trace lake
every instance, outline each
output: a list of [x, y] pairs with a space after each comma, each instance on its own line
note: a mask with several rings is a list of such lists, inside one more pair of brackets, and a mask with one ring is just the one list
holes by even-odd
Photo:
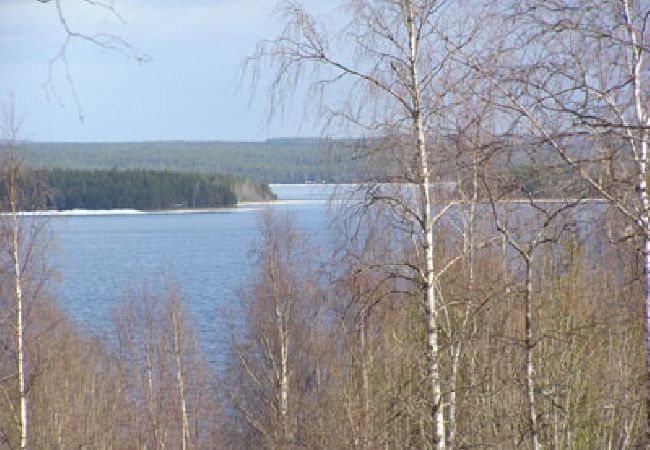
[[259, 235], [260, 213], [266, 209], [295, 216], [297, 229], [309, 235], [317, 235], [327, 223], [327, 203], [332, 191], [332, 185], [272, 185], [280, 201], [270, 204], [247, 204], [240, 207], [200, 213], [120, 213], [104, 214], [77, 212], [51, 218], [51, 225], [57, 249], [51, 259], [52, 266], [62, 278], [54, 288], [62, 307], [76, 323], [88, 330], [110, 338], [112, 331], [111, 316], [129, 291], [136, 294], [146, 287], [150, 291], [159, 292], [168, 279], [178, 281], [198, 330], [200, 341], [210, 361], [215, 362], [224, 354], [228, 328], [221, 311], [237, 300], [237, 290], [250, 275], [256, 259], [254, 249]]
[[[207, 212], [138, 213], [125, 211], [108, 213], [77, 212], [51, 218], [51, 225], [58, 249], [51, 258], [52, 264], [62, 280], [54, 287], [61, 305], [73, 320], [86, 330], [105, 336], [109, 341], [112, 334], [111, 316], [128, 292], [139, 293], [144, 288], [159, 293], [169, 280], [175, 280], [183, 292], [198, 331], [199, 340], [209, 360], [216, 364], [227, 353], [228, 323], [222, 312], [238, 302], [237, 292], [250, 276], [256, 261], [255, 247], [259, 240], [260, 213], [267, 209], [280, 213], [289, 213], [295, 217], [296, 228], [321, 245], [328, 234], [323, 232], [328, 223], [328, 201], [334, 189], [332, 185], [271, 185], [280, 201], [267, 204], [246, 204], [239, 207]], [[486, 204], [477, 215], [490, 221], [491, 213]], [[450, 221], [460, 223], [453, 211], [449, 216]], [[590, 223], [594, 215], [589, 212], [586, 222]], [[593, 205], [586, 208], [594, 212]], [[581, 234], [589, 234], [585, 228]]]

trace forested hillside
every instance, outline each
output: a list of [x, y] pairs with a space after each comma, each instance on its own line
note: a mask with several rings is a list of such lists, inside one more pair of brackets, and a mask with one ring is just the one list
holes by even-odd
[[[37, 206], [42, 208], [63, 210], [74, 209], [107, 209], [126, 208], [142, 210], [154, 210], [184, 208], [209, 208], [235, 205], [239, 201], [255, 201], [273, 199], [274, 195], [267, 185], [258, 184], [230, 176], [162, 171], [131, 170], [126, 171], [50, 169], [36, 171], [32, 176], [39, 183], [31, 183], [30, 186], [39, 186], [39, 190], [47, 193], [45, 202]], [[28, 193], [31, 198], [36, 196]]]
[[37, 168], [48, 168], [126, 170], [139, 169], [210, 173], [221, 173], [246, 178], [263, 183], [343, 182], [358, 181], [361, 163], [352, 160], [352, 149], [342, 141], [331, 141], [316, 139], [275, 139], [262, 142], [136, 142], [114, 143], [22, 143], [17, 150], [23, 154], [28, 164]]

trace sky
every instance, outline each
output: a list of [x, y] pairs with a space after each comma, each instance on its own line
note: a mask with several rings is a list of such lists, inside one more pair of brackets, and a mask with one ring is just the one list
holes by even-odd
[[[105, 33], [117, 34], [150, 59], [143, 63], [78, 39], [71, 41], [66, 51], [70, 80], [60, 59], [51, 64], [67, 38], [58, 17], [55, 2], [41, 3], [35, 0], [0, 0], [0, 96], [5, 100], [13, 94], [21, 124], [19, 138], [37, 141], [87, 141], [200, 140], [262, 140], [273, 137], [317, 136], [321, 127], [305, 118], [299, 102], [289, 108], [285, 115], [269, 123], [264, 89], [258, 89], [253, 97], [249, 82], [242, 78], [242, 65], [259, 40], [274, 37], [281, 27], [275, 12], [277, 0], [115, 0], [116, 15], [104, 9], [90, 6], [83, 0], [60, 0], [62, 13], [72, 29], [86, 34]], [[318, 14], [333, 14], [333, 2], [326, 0], [305, 0], [306, 7]]]

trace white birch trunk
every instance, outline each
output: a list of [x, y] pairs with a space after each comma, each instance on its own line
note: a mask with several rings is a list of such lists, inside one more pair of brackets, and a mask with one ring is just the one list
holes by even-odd
[[25, 370], [24, 339], [22, 287], [21, 272], [19, 256], [19, 227], [17, 215], [16, 192], [16, 163], [12, 155], [10, 171], [10, 187], [9, 198], [12, 215], [12, 258], [14, 272], [15, 290], [15, 325], [17, 344], [17, 365], [19, 404], [19, 419], [20, 449], [23, 450], [27, 449], [28, 426], [27, 401], [25, 383]]
[[362, 397], [362, 416], [361, 423], [362, 449], [367, 450], [369, 447], [369, 408], [369, 383], [367, 363], [366, 326], [366, 314], [365, 307], [361, 314], [360, 321], [360, 338], [361, 352], [360, 359], [361, 369], [362, 391], [361, 393]]
[[641, 72], [643, 64], [643, 51], [639, 46], [637, 33], [633, 28], [631, 20], [630, 0], [623, 0], [626, 23], [632, 44], [632, 73], [634, 85], [634, 103], [637, 122], [641, 128], [640, 135], [639, 152], [637, 161], [638, 191], [640, 206], [639, 224], [644, 235], [644, 264], [646, 287], [645, 306], [646, 373], [646, 448], [650, 449], [650, 218], [646, 176], [648, 152], [648, 135], [647, 128], [650, 124], [642, 93], [642, 81]]
[[175, 304], [171, 304], [172, 309], [171, 313], [174, 341], [174, 346], [177, 374], [177, 385], [180, 403], [182, 426], [182, 450], [187, 450], [189, 443], [189, 423], [186, 404], [184, 380], [182, 360], [182, 344], [181, 339], [177, 305]]
[[[289, 374], [288, 359], [289, 353], [288, 318], [290, 314], [291, 304], [291, 299], [285, 297], [285, 295], [277, 285], [277, 277], [275, 265], [271, 268], [272, 272], [275, 320], [277, 329], [277, 337], [279, 346], [280, 358], [280, 362], [279, 373], [276, 373], [279, 390], [279, 415], [281, 436], [279, 448], [285, 450], [292, 448], [292, 435], [289, 422]], [[291, 295], [287, 293], [287, 297]]]
[[469, 235], [469, 249], [468, 258], [470, 287], [473, 288], [474, 284], [474, 257], [476, 226], [476, 206], [478, 202], [478, 152], [475, 150], [473, 161], [472, 186], [472, 198], [470, 204], [469, 229], [468, 227]]
[[153, 351], [151, 345], [147, 345], [145, 360], [146, 368], [147, 400], [150, 414], [152, 418], [153, 424], [154, 439], [156, 444], [156, 449], [160, 449], [164, 447], [161, 443], [158, 421], [158, 415], [155, 410], [153, 384], [153, 370], [152, 355]]
[[289, 399], [288, 361], [288, 339], [285, 327], [285, 319], [282, 313], [277, 307], [282, 308], [276, 303], [276, 317], [278, 321], [278, 335], [280, 343], [280, 416], [283, 436], [281, 448], [284, 450], [289, 449], [291, 440], [288, 417], [289, 415], [289, 407], [288, 403]]
[[[469, 279], [469, 291], [473, 293], [474, 283], [474, 261], [476, 218], [476, 206], [478, 199], [478, 157], [476, 152], [473, 159], [472, 186], [472, 194], [469, 209], [469, 216], [467, 221], [463, 238], [463, 250], [467, 257], [467, 267]], [[456, 423], [457, 396], [458, 382], [458, 373], [462, 348], [462, 342], [459, 340], [451, 346], [451, 360], [452, 360], [448, 410], [448, 448], [454, 449], [457, 428]], [[462, 330], [466, 330], [470, 314], [471, 304], [468, 303], [465, 310], [465, 315]]]
[[532, 288], [532, 256], [529, 252], [525, 260], [526, 272], [525, 303], [525, 367], [526, 375], [525, 377], [529, 428], [532, 450], [541, 450], [537, 430], [537, 421], [535, 397], [534, 386], [534, 370], [533, 349], [532, 310], [531, 305], [533, 289]]
[[413, 6], [411, 0], [406, 0], [405, 4], [407, 33], [409, 38], [412, 109], [412, 118], [421, 171], [419, 181], [422, 220], [424, 225], [425, 251], [425, 301], [427, 316], [426, 324], [428, 351], [428, 373], [431, 385], [432, 416], [434, 429], [433, 434], [437, 449], [442, 450], [446, 449], [446, 436], [438, 360], [439, 350], [438, 346], [437, 321], [438, 310], [434, 285], [433, 242], [432, 204], [430, 189], [431, 177], [429, 168], [425, 133], [420, 103], [420, 90], [417, 65], [418, 61], [418, 49], [417, 34], [414, 21]]
[[640, 152], [638, 164], [638, 189], [641, 208], [641, 213], [639, 221], [644, 234], [644, 258], [645, 284], [646, 293], [644, 306], [645, 312], [646, 367], [646, 429], [647, 441], [646, 448], [650, 449], [650, 231], [649, 206], [646, 177], [648, 144], [644, 133], [640, 147]]
[[459, 341], [452, 345], [451, 352], [452, 363], [451, 370], [451, 381], [450, 379], [451, 388], [449, 394], [448, 414], [449, 418], [448, 430], [449, 434], [449, 448], [453, 449], [455, 444], [456, 430], [457, 430], [456, 423], [456, 406], [458, 382], [458, 370], [459, 368], [462, 345], [460, 341]]

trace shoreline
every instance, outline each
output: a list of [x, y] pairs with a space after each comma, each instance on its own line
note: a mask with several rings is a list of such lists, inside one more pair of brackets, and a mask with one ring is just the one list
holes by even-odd
[[[26, 211], [17, 212], [17, 216], [22, 217], [84, 217], [107, 216], [130, 216], [153, 215], [171, 215], [194, 214], [227, 213], [256, 211], [271, 206], [310, 205], [326, 204], [327, 200], [268, 200], [264, 201], [260, 201], [240, 202], [236, 205], [210, 208], [190, 208], [158, 210], [141, 210], [124, 208], [108, 209], [96, 209], [48, 210]], [[9, 217], [12, 213], [7, 212], [0, 213], [0, 217]]]

